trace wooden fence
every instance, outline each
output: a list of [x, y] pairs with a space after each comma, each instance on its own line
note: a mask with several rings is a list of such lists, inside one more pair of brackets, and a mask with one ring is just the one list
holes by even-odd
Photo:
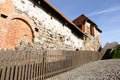
[[100, 53], [89, 51], [69, 51], [49, 50], [30, 49], [29, 49], [27, 50], [17, 50], [13, 51], [7, 50], [6, 51], [2, 50], [0, 52], [0, 80], [43, 80], [49, 77], [51, 77], [58, 74], [75, 68], [83, 64], [94, 61], [98, 60], [99, 54]]

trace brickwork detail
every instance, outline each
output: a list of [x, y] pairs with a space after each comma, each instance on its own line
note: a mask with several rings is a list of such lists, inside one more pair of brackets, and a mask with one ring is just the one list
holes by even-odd
[[11, 0], [7, 0], [3, 3], [0, 3], [1, 4], [3, 5], [0, 5], [0, 15], [1, 13], [0, 20], [0, 25], [1, 23], [0, 28], [0, 49], [4, 48], [5, 49], [15, 49], [15, 47], [23, 44], [29, 45], [27, 44], [32, 44], [34, 35], [33, 28], [32, 30], [31, 26], [30, 22], [31, 22], [25, 15], [16, 13], [15, 12], [13, 2], [12, 4]]
[[4, 0], [0, 1], [0, 14], [8, 15], [14, 12], [15, 9], [13, 4], [11, 0]]

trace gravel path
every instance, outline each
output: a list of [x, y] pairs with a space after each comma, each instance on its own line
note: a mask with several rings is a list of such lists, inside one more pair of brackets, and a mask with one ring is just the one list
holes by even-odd
[[92, 62], [88, 64], [86, 64], [78, 68], [65, 73], [59, 75], [52, 78], [46, 79], [49, 80], [120, 80], [120, 59], [113, 59], [111, 60], [103, 60]]

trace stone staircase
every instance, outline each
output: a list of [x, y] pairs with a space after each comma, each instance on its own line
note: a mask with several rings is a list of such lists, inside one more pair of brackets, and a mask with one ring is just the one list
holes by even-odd
[[113, 50], [115, 49], [113, 48], [119, 44], [117, 42], [113, 42], [111, 43], [106, 43], [106, 44], [102, 49], [99, 54], [99, 58], [100, 60], [103, 59], [107, 59], [111, 58]]

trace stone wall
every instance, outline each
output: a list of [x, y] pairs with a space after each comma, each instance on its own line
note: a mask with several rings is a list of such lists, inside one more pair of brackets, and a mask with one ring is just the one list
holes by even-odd
[[90, 32], [90, 23], [89, 22], [85, 22], [85, 29], [86, 27], [85, 32], [85, 33], [89, 36], [85, 37], [85, 43], [84, 41], [85, 45], [85, 50], [90, 50], [95, 51], [99, 50], [100, 46], [101, 47], [100, 37], [100, 33], [94, 26], [93, 30], [95, 35], [91, 35]]
[[[3, 0], [1, 1], [0, 2], [0, 25], [1, 23], [0, 30], [0, 48], [15, 49], [15, 47], [22, 45], [29, 46], [36, 46], [40, 48], [48, 49], [67, 50], [98, 50], [100, 46], [100, 44], [98, 44], [99, 37], [100, 37], [97, 31], [95, 31], [95, 33], [97, 37], [94, 37], [89, 34], [88, 37], [87, 36], [84, 42], [84, 38], [80, 38], [83, 36], [75, 35], [75, 33], [70, 28], [69, 29], [70, 25], [66, 25], [57, 18], [61, 16], [56, 16], [56, 13], [48, 12], [46, 11], [49, 10], [49, 6], [47, 10], [39, 5], [37, 5], [32, 1], [34, 0]], [[89, 24], [87, 22], [87, 24], [89, 28]], [[89, 30], [88, 31], [89, 33]]]
[[33, 43], [38, 46], [43, 48], [52, 49], [74, 49], [72, 50], [78, 49], [82, 50], [83, 48], [83, 40], [79, 37], [73, 34], [73, 32], [67, 27], [69, 26], [64, 25], [56, 18], [52, 16], [51, 17], [51, 13], [48, 13], [43, 10], [40, 6], [34, 6], [36, 5], [32, 2], [28, 0], [12, 0], [13, 3], [15, 7], [15, 12], [22, 15], [26, 15], [30, 20], [29, 24], [30, 23], [32, 23], [32, 26], [31, 27], [33, 31], [34, 38]]

